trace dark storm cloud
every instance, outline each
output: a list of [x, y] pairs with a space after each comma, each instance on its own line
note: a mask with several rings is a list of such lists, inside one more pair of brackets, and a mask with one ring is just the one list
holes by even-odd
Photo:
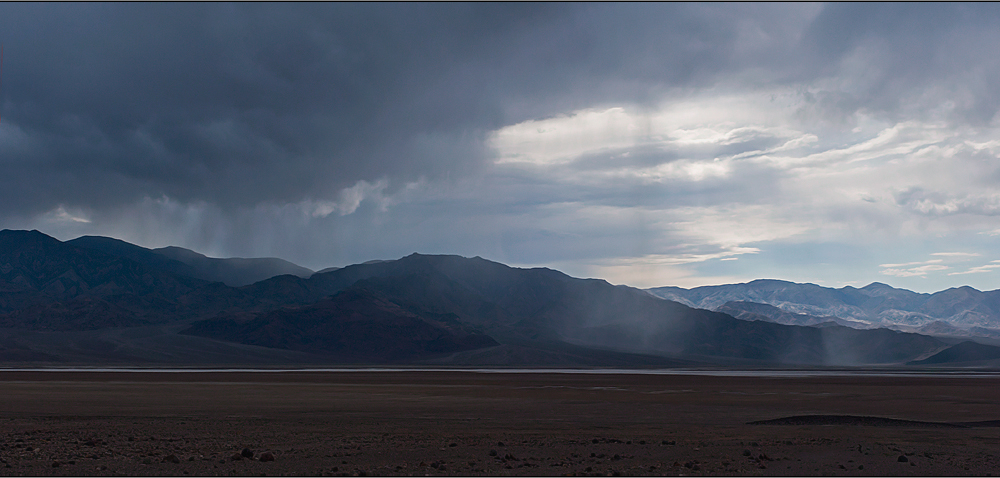
[[[812, 241], [813, 248], [886, 239], [884, 250], [901, 257], [874, 263], [904, 263], [905, 238], [946, 231], [974, 235], [983, 257], [997, 227], [994, 160], [1000, 148], [995, 116], [1000, 103], [999, 6], [992, 4], [866, 4], [369, 3], [0, 4], [0, 40], [5, 46], [0, 112], [0, 227], [37, 227], [64, 240], [84, 234], [109, 235], [152, 247], [179, 245], [217, 256], [279, 256], [315, 269], [419, 252], [477, 255], [528, 265], [567, 265], [577, 272], [628, 281], [634, 264], [668, 272], [639, 280], [657, 286], [679, 277], [692, 286], [706, 279], [694, 267], [724, 258], [728, 268], [753, 255], [762, 265], [770, 243], [777, 256], [789, 243]], [[804, 267], [798, 278], [810, 280], [824, 268]], [[919, 258], [938, 251], [910, 245]]]
[[[406, 29], [406, 20], [421, 12], [399, 12], [406, 7], [377, 7], [362, 11], [355, 5], [339, 5], [329, 11], [312, 11], [312, 7], [272, 5], [63, 5], [13, 5], [5, 26], [7, 50], [6, 117], [36, 144], [28, 158], [14, 159], [25, 168], [20, 178], [42, 189], [53, 173], [85, 177], [92, 174], [105, 176], [106, 195], [66, 190], [63, 200], [102, 203], [140, 194], [164, 194], [182, 199], [245, 204], [268, 199], [281, 200], [326, 186], [346, 186], [358, 179], [397, 172], [412, 174], [455, 166], [454, 156], [413, 158], [417, 133], [456, 133], [445, 107], [426, 115], [400, 114], [401, 101], [414, 95], [410, 84], [426, 82], [447, 51], [426, 48], [420, 59], [419, 36], [450, 30], [441, 24], [425, 33]], [[427, 21], [438, 18], [430, 12], [423, 12]]]
[[[0, 31], [6, 47], [1, 154], [6, 173], [0, 181], [0, 203], [5, 213], [33, 214], [66, 204], [98, 210], [162, 195], [184, 202], [202, 201], [228, 208], [330, 196], [360, 180], [390, 179], [390, 189], [416, 179], [458, 176], [477, 170], [488, 157], [483, 135], [503, 125], [603, 102], [642, 102], [664, 87], [694, 83], [741, 62], [767, 58], [736, 54], [740, 41], [737, 23], [747, 18], [747, 7], [736, 5], [390, 4], [5, 4], [0, 7]], [[756, 8], [754, 14], [762, 19], [770, 13]]]

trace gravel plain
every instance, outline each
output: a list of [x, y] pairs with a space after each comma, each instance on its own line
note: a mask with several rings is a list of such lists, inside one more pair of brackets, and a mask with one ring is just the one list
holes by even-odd
[[[457, 371], [323, 372], [0, 372], [0, 475], [131, 476], [273, 476], [280, 475], [349, 476], [530, 475], [534, 476], [719, 475], [870, 476], [874, 475], [983, 476], [1000, 474], [1000, 378], [883, 376], [781, 377], [616, 374], [480, 373]], [[798, 416], [771, 424], [749, 423]]]

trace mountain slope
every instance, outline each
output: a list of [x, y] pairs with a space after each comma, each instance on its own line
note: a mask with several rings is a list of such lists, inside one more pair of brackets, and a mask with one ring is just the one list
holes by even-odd
[[969, 341], [965, 341], [947, 348], [925, 359], [915, 361], [908, 363], [911, 365], [930, 365], [959, 364], [971, 362], [996, 361], [1000, 360], [1000, 347], [985, 345]]
[[1000, 328], [1000, 290], [982, 292], [970, 287], [953, 288], [928, 295], [891, 287], [885, 284], [873, 283], [860, 289], [849, 286], [837, 289], [823, 287], [813, 284], [801, 284], [776, 280], [756, 280], [748, 283], [692, 288], [664, 287], [648, 289], [649, 293], [662, 298], [681, 302], [694, 307], [718, 310], [728, 302], [752, 302], [774, 306], [786, 312], [816, 316], [832, 316], [879, 326], [893, 325], [916, 329], [938, 320], [963, 329], [974, 327]]
[[400, 305], [363, 287], [356, 287], [339, 293], [330, 298], [306, 307], [281, 309], [262, 314], [250, 320], [222, 317], [199, 322], [180, 333], [253, 345], [305, 352], [325, 356], [342, 363], [395, 363], [500, 345], [488, 336], [463, 327], [452, 314], [439, 315]]
[[8, 327], [39, 328], [49, 330], [74, 330], [112, 326], [139, 325], [149, 322], [161, 322], [177, 316], [180, 297], [206, 284], [201, 280], [176, 275], [147, 267], [137, 262], [64, 243], [37, 231], [5, 231], [0, 231], [0, 324]]
[[[517, 363], [534, 360], [565, 364], [595, 364], [588, 354], [619, 364], [680, 363], [684, 361], [755, 364], [851, 365], [897, 363], [923, 359], [945, 348], [946, 344], [927, 336], [886, 330], [857, 330], [836, 326], [819, 328], [740, 320], [724, 314], [663, 300], [641, 290], [592, 279], [577, 279], [547, 268], [519, 269], [476, 257], [413, 254], [394, 261], [371, 261], [305, 277], [281, 275], [236, 288], [183, 275], [191, 264], [154, 257], [158, 253], [118, 241], [86, 238], [115, 254], [62, 242], [35, 231], [0, 231], [0, 312], [0, 327], [9, 332], [11, 356], [47, 356], [77, 360], [159, 360], [182, 362], [193, 356], [232, 361], [243, 351], [258, 360], [320, 361], [326, 363], [386, 363], [440, 361], [453, 364], [506, 360]], [[883, 299], [894, 292], [877, 289], [854, 302], [861, 303], [874, 296]], [[835, 294], [811, 298], [800, 295], [796, 300], [820, 303], [838, 298]], [[961, 298], [938, 305], [963, 307]], [[772, 295], [786, 283], [769, 282]]]
[[254, 283], [272, 277], [280, 275], [292, 275], [298, 277], [307, 278], [312, 275], [313, 271], [284, 260], [276, 258], [211, 258], [196, 252], [183, 248], [171, 246], [163, 248], [153, 249], [153, 252], [189, 265], [202, 275], [198, 277], [206, 280], [219, 281], [233, 287], [237, 287]]
[[275, 258], [230, 258], [226, 259], [212, 258], [190, 250], [173, 246], [155, 249], [150, 249], [128, 243], [117, 239], [99, 236], [84, 236], [65, 242], [68, 244], [100, 251], [112, 255], [132, 260], [148, 267], [179, 275], [215, 282], [221, 282], [233, 287], [239, 287], [280, 275], [286, 274], [306, 278], [312, 275], [313, 271], [284, 260]]
[[139, 246], [114, 238], [99, 236], [83, 236], [63, 242], [65, 244], [100, 251], [110, 255], [131, 260], [151, 268], [187, 277], [193, 277], [205, 280], [201, 273], [189, 265], [155, 252], [150, 249]]
[[[550, 269], [517, 269], [483, 259], [414, 254], [395, 261], [353, 265], [297, 282], [294, 299], [304, 302], [357, 284], [397, 301], [437, 313], [452, 313], [463, 323], [479, 327], [503, 343], [529, 343], [533, 341], [556, 341], [618, 351], [677, 357], [691, 356], [809, 364], [846, 365], [869, 363], [896, 363], [920, 358], [944, 348], [945, 344], [926, 336], [889, 331], [855, 331], [842, 327], [816, 328], [737, 320], [729, 315], [687, 307], [679, 303], [661, 300], [640, 290], [591, 279], [577, 279]], [[283, 278], [274, 278], [241, 289], [257, 296]]]
[[761, 320], [788, 325], [795, 325], [812, 326], [831, 323], [854, 328], [869, 328], [866, 324], [859, 322], [846, 320], [833, 316], [818, 317], [804, 314], [791, 313], [770, 305], [743, 301], [732, 301], [725, 304], [716, 310], [725, 313], [741, 320]]

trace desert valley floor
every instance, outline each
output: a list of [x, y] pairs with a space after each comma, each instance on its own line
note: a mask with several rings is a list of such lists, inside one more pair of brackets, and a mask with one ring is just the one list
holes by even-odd
[[[1000, 376], [887, 375], [727, 376], [587, 373], [489, 373], [462, 371], [136, 372], [0, 371], [0, 475], [333, 475], [557, 475], [1000, 475], [1000, 415]], [[823, 415], [786, 424], [748, 424], [752, 422], [804, 415]], [[877, 417], [911, 421], [883, 421], [851, 417]]]

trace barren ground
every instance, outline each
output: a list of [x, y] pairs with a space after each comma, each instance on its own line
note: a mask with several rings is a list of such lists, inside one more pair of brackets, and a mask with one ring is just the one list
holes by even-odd
[[[0, 475], [564, 475], [1000, 475], [1000, 428], [988, 426], [946, 428], [913, 424], [886, 426], [887, 421], [867, 419], [792, 420], [790, 425], [747, 425], [754, 421], [802, 415], [846, 415], [944, 423], [1000, 420], [1000, 378], [912, 377], [828, 377], [782, 378], [645, 375], [437, 372], [239, 372], [235, 373], [69, 372], [0, 372]], [[251, 459], [238, 456], [245, 447], [254, 453]], [[265, 451], [275, 460], [259, 461]]]

